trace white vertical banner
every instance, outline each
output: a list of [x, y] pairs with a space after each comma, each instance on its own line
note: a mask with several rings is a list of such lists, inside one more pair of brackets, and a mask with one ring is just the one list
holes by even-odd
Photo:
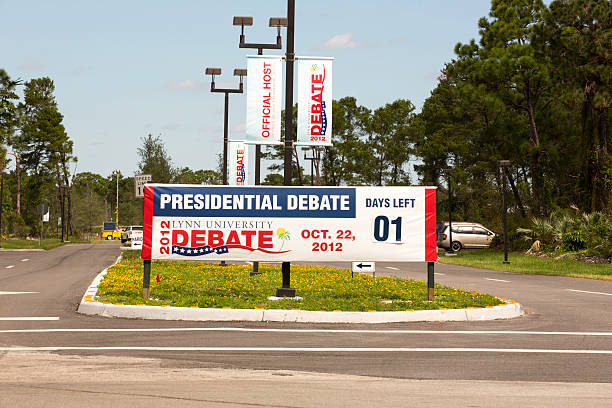
[[248, 152], [246, 143], [243, 141], [229, 141], [228, 148], [228, 185], [239, 186], [248, 184], [247, 178], [248, 166]]
[[333, 58], [319, 57], [301, 57], [296, 57], [298, 62], [297, 74], [298, 90], [297, 145], [332, 146], [332, 64]]
[[246, 126], [246, 143], [253, 144], [280, 144], [282, 99], [282, 56], [253, 56], [247, 56], [247, 64], [248, 78], [246, 90], [247, 109]]

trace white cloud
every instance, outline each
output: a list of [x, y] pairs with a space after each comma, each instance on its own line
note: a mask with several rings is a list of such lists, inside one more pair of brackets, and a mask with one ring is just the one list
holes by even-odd
[[34, 70], [39, 69], [43, 67], [43, 65], [38, 62], [30, 60], [29, 60], [27, 61], [26, 61], [18, 67], [18, 69], [25, 70]]
[[346, 33], [344, 34], [339, 34], [332, 37], [325, 42], [315, 47], [316, 49], [327, 50], [336, 49], [357, 48], [361, 47], [355, 42], [355, 35], [352, 33]]

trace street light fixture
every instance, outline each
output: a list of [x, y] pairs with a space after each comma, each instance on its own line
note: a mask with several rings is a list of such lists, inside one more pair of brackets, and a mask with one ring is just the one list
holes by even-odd
[[263, 49], [282, 49], [281, 27], [287, 27], [287, 18], [279, 17], [273, 17], [269, 19], [269, 27], [277, 27], [277, 34], [276, 43], [246, 43], [245, 41], [244, 26], [253, 26], [253, 17], [249, 16], [235, 16], [233, 19], [233, 25], [237, 26], [241, 26], [241, 30], [239, 48], [249, 48], [258, 49], [258, 55], [262, 55]]
[[243, 93], [243, 78], [248, 74], [246, 69], [234, 69], [234, 75], [240, 77], [239, 88], [217, 88], [215, 82], [215, 76], [221, 75], [221, 68], [212, 68], [210, 67], [205, 70], [205, 75], [211, 75], [211, 92], [216, 93], [224, 93], [225, 97], [224, 120], [223, 152], [223, 165], [222, 184], [227, 186], [227, 171], [228, 127], [228, 116], [229, 94], [232, 93]]
[[503, 217], [504, 239], [504, 259], [503, 264], [509, 264], [508, 257], [507, 231], [507, 215], [506, 192], [506, 169], [510, 164], [510, 160], [499, 160], [498, 164], [502, 169], [502, 183], [503, 185], [502, 190], [503, 212]]
[[[217, 88], [215, 84], [215, 75], [221, 75], [221, 68], [216, 68], [208, 67], [205, 71], [205, 75], [211, 75], [211, 92], [216, 93], [224, 93], [225, 97], [224, 114], [223, 150], [222, 184], [227, 185], [228, 146], [228, 116], [229, 94], [232, 93], [243, 93], [243, 79], [247, 74], [247, 69], [234, 69], [234, 76], [239, 76], [240, 78], [239, 88]], [[221, 261], [220, 266], [226, 266], [225, 261]]]

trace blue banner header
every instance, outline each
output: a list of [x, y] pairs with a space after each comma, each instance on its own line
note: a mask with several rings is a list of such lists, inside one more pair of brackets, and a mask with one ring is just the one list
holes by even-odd
[[163, 185], [154, 185], [153, 216], [198, 217], [272, 217], [311, 218], [355, 218], [356, 210], [356, 189], [351, 187], [322, 188], [306, 187], [252, 187], [192, 186], [187, 187]]

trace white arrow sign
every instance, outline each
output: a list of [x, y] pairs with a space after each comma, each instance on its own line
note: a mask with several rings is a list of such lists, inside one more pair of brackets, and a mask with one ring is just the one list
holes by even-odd
[[352, 271], [355, 272], [375, 272], [375, 262], [370, 262], [362, 261], [360, 262], [352, 262]]

